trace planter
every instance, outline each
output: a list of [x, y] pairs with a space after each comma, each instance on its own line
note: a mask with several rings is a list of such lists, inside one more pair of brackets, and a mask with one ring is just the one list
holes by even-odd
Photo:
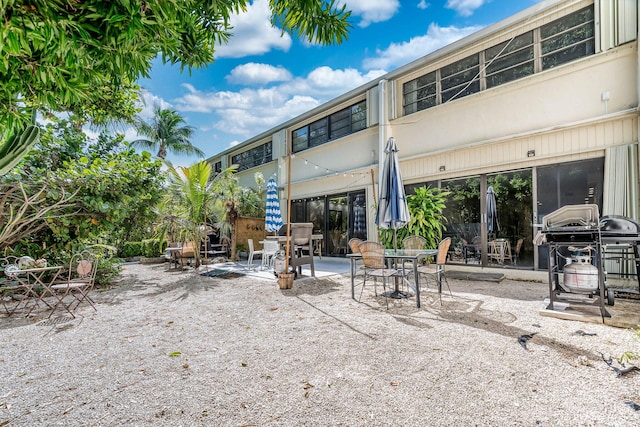
[[278, 274], [278, 282], [280, 289], [290, 289], [292, 288], [295, 275], [296, 274], [292, 272], [288, 273], [284, 273], [282, 272]]
[[143, 264], [158, 264], [166, 262], [166, 258], [161, 256], [162, 257], [141, 257], [140, 259], [140, 263]]

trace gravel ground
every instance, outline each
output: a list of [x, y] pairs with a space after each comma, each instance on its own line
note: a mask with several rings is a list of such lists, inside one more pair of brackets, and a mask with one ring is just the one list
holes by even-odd
[[[0, 426], [400, 426], [640, 426], [640, 378], [640, 372], [619, 376], [601, 358], [612, 356], [614, 367], [622, 353], [640, 350], [632, 331], [601, 325], [539, 316], [547, 290], [547, 284], [504, 280], [501, 284], [450, 280], [453, 296], [445, 293], [441, 304], [433, 290], [423, 295], [423, 308], [417, 309], [413, 300], [390, 300], [386, 311], [384, 298], [374, 296], [372, 286], [366, 287], [361, 304], [350, 298], [349, 278], [339, 275], [326, 278], [297, 280], [292, 290], [279, 290], [276, 282], [247, 277], [203, 277], [190, 272], [165, 272], [165, 266], [127, 265], [119, 285], [96, 293], [97, 311], [82, 307], [77, 318], [53, 317], [49, 320], [0, 318]], [[535, 333], [523, 348], [517, 337]]]

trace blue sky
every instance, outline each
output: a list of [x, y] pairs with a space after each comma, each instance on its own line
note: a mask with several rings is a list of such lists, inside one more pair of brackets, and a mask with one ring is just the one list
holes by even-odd
[[[140, 80], [146, 105], [140, 115], [147, 120], [155, 103], [177, 110], [196, 131], [191, 141], [209, 157], [275, 126], [433, 51], [540, 2], [533, 0], [346, 0], [347, 8], [352, 10], [351, 22], [353, 26], [347, 41], [340, 45], [322, 47], [294, 39], [269, 25], [268, 0], [254, 0], [246, 13], [232, 18], [233, 36], [228, 44], [217, 48], [214, 63], [205, 68], [180, 73], [179, 67], [155, 62], [150, 79]], [[176, 165], [189, 165], [197, 161], [196, 157], [175, 156], [170, 154], [167, 158]], [[129, 140], [135, 139], [135, 132], [131, 128], [125, 133]]]

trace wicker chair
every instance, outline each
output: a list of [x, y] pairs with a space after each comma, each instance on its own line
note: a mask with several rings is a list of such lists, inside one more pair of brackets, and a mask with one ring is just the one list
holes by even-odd
[[374, 278], [374, 292], [377, 297], [377, 279], [382, 277], [386, 306], [388, 310], [388, 301], [386, 291], [386, 279], [398, 275], [398, 270], [394, 269], [390, 269], [386, 267], [384, 253], [384, 246], [379, 243], [370, 241], [366, 241], [361, 243], [358, 247], [362, 256], [364, 265], [364, 279], [362, 285], [359, 301], [361, 300], [362, 294], [368, 278]]
[[438, 246], [438, 252], [436, 256], [436, 261], [435, 265], [431, 264], [432, 265], [423, 266], [418, 268], [418, 272], [427, 277], [427, 284], [429, 279], [434, 280], [438, 285], [438, 291], [441, 303], [442, 280], [444, 280], [451, 295], [451, 291], [445, 273], [445, 268], [448, 252], [451, 242], [451, 238], [447, 237], [440, 242]]

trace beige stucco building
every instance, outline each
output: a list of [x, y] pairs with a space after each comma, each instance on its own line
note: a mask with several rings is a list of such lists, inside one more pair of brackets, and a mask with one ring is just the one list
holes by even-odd
[[[447, 207], [447, 234], [453, 237], [458, 262], [472, 262], [461, 257], [460, 246], [476, 237], [487, 244], [484, 195], [489, 185], [496, 190], [501, 227], [494, 237], [524, 242], [517, 267], [545, 269], [544, 258], [531, 241], [543, 216], [564, 205], [589, 202], [599, 204], [602, 215], [615, 214], [639, 218], [638, 144], [640, 83], [638, 45], [638, 5], [636, 0], [545, 0], [522, 12], [408, 64], [289, 121], [208, 159], [218, 170], [236, 162], [241, 165], [240, 179], [243, 185], [254, 185], [254, 172], [277, 176], [280, 187], [286, 189], [290, 165], [291, 221], [311, 221], [325, 238], [325, 253], [332, 255], [344, 254], [349, 237], [376, 238], [374, 203], [386, 141], [393, 136], [398, 146], [402, 173], [409, 195], [417, 184], [440, 187], [453, 192]], [[282, 201], [286, 204], [287, 190], [281, 191]]]

